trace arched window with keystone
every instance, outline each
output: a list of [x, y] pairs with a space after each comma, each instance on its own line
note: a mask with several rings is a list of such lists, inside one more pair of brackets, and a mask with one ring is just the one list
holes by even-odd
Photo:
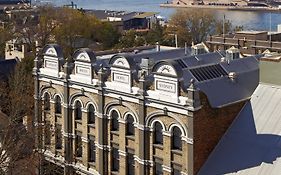
[[93, 105], [91, 104], [90, 103], [88, 110], [88, 124], [93, 124], [94, 126], [95, 122], [95, 109]]

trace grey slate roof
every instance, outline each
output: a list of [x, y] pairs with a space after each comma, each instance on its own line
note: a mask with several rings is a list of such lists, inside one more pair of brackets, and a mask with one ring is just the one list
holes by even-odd
[[224, 174], [247, 175], [281, 175], [281, 96], [281, 86], [260, 83], [259, 85], [253, 94], [251, 99], [244, 107], [231, 126], [223, 137], [199, 172], [198, 175], [220, 175]]
[[[185, 54], [185, 49], [176, 49], [157, 52], [152, 52], [133, 54], [135, 53], [121, 53], [115, 55], [125, 57], [133, 69], [138, 70], [142, 59], [146, 58], [155, 63], [154, 68], [160, 62], [164, 62], [161, 64], [169, 64], [173, 66], [177, 72], [182, 90], [186, 90], [190, 85], [191, 80], [193, 79], [195, 87], [207, 95], [210, 105], [214, 108], [218, 108], [237, 102], [247, 99], [249, 99], [257, 86], [259, 82], [259, 64], [256, 56], [237, 59], [227, 62], [221, 62], [222, 58], [226, 56], [224, 51], [202, 54], [191, 56], [190, 47]], [[203, 81], [198, 79], [192, 70], [199, 68], [199, 73], [204, 74], [210, 74], [217, 73], [219, 70], [212, 69], [219, 67], [224, 71], [223, 76], [209, 76], [210, 78]], [[106, 66], [111, 63], [109, 59], [97, 59], [97, 64], [103, 64]], [[227, 75], [232, 72], [235, 72], [236, 76], [235, 80], [231, 80]], [[208, 66], [213, 68], [211, 69], [205, 70]], [[134, 77], [137, 77], [136, 72]]]

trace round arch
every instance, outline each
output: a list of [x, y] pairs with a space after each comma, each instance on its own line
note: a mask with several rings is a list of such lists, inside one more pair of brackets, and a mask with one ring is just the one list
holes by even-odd
[[150, 126], [148, 127], [153, 128], [154, 128], [155, 123], [158, 122], [162, 125], [162, 129], [163, 131], [167, 131], [166, 127], [162, 121], [158, 119], [153, 119]]
[[178, 127], [181, 131], [181, 136], [185, 136], [184, 133], [184, 129], [183, 129], [181, 125], [180, 127], [180, 125], [176, 123], [172, 123], [169, 127], [168, 132], [172, 134], [172, 131], [174, 127]]
[[121, 114], [118, 109], [112, 108], [111, 108], [109, 112], [108, 118], [110, 118], [112, 114], [113, 110], [114, 111], [118, 114], [118, 121], [121, 117]]
[[179, 126], [180, 126], [183, 136], [188, 136], [188, 130], [186, 126], [178, 117], [173, 114], [169, 112], [167, 113], [169, 114], [165, 114], [162, 110], [160, 111], [161, 110], [157, 111], [156, 111], [148, 115], [146, 119], [145, 124], [146, 127], [148, 127], [152, 128], [150, 127], [154, 125], [151, 125], [154, 120], [155, 120], [154, 118], [161, 115], [167, 116], [172, 118], [176, 121], [173, 123], [175, 123]]
[[81, 108], [84, 109], [84, 104], [81, 99], [77, 98], [76, 98], [71, 105], [74, 109], [75, 107], [77, 102], [80, 102], [81, 104]]
[[131, 115], [134, 119], [134, 123], [139, 123], [139, 121], [138, 117], [135, 116], [132, 112], [128, 111], [124, 114], [124, 120], [127, 121], [128, 114], [129, 115]]
[[135, 111], [131, 105], [125, 102], [123, 102], [119, 103], [121, 102], [116, 100], [114, 101], [113, 101], [105, 105], [104, 110], [105, 110], [105, 114], [109, 117], [109, 112], [112, 107], [117, 106], [122, 106], [128, 108], [129, 110], [133, 115], [134, 117], [135, 115], [136, 119], [139, 119], [139, 116]]

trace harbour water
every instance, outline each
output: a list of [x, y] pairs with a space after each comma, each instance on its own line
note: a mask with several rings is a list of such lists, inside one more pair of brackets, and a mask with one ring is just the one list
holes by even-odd
[[[137, 11], [150, 11], [159, 12], [159, 15], [168, 18], [178, 9], [170, 8], [164, 8], [160, 7], [160, 4], [166, 2], [165, 0], [49, 0], [48, 2], [51, 2], [58, 6], [64, 5], [65, 4], [69, 4], [73, 1], [79, 8], [90, 9], [101, 9], [114, 10]], [[212, 10], [211, 13], [217, 18], [221, 20], [225, 14], [226, 19], [230, 20], [234, 26], [238, 25], [243, 26], [245, 30], [268, 30], [277, 31], [277, 25], [281, 23], [281, 13], [276, 12], [256, 11], [238, 11], [216, 10]], [[197, 9], [200, 10], [207, 10], [205, 9]]]

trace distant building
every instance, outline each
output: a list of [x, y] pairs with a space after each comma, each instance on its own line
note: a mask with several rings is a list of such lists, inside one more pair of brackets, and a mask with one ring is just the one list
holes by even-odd
[[85, 12], [95, 15], [98, 19], [99, 19], [103, 21], [108, 21], [120, 31], [128, 30], [132, 29], [137, 30], [147, 30], [151, 28], [153, 24], [155, 24], [157, 21], [156, 13], [154, 12], [133, 12], [119, 11], [99, 10], [89, 10]]
[[11, 59], [16, 59], [20, 60], [26, 58], [24, 57], [29, 57], [33, 55], [32, 50], [29, 46], [28, 41], [27, 41], [24, 39], [17, 38], [17, 39], [10, 40], [6, 42], [5, 51], [5, 58], [6, 60]]
[[211, 51], [218, 50], [225, 50], [233, 46], [239, 49], [242, 54], [247, 54], [251, 55], [260, 54], [267, 50], [279, 52], [281, 52], [281, 31], [274, 32], [260, 31], [240, 31], [233, 34], [218, 35], [210, 36], [207, 39], [206, 44], [210, 49]]
[[[156, 174], [192, 175], [197, 173], [228, 128], [244, 106], [249, 100], [259, 81], [259, 67], [256, 57], [239, 58], [234, 50], [226, 55], [225, 51], [197, 54], [202, 51], [195, 51], [191, 54], [191, 48], [167, 50], [156, 47], [156, 51], [119, 53], [107, 55], [99, 54], [87, 49], [81, 49], [76, 51], [73, 57], [73, 62], [69, 62], [63, 57], [62, 48], [57, 45], [48, 45], [43, 48], [42, 56], [36, 57], [34, 70], [35, 82], [35, 126], [42, 126], [42, 132], [37, 130], [42, 139], [38, 143], [38, 149], [44, 153], [45, 160], [64, 168], [64, 174], [118, 174], [122, 175], [129, 174], [143, 175]], [[192, 49], [201, 49], [201, 47], [195, 47]]]

